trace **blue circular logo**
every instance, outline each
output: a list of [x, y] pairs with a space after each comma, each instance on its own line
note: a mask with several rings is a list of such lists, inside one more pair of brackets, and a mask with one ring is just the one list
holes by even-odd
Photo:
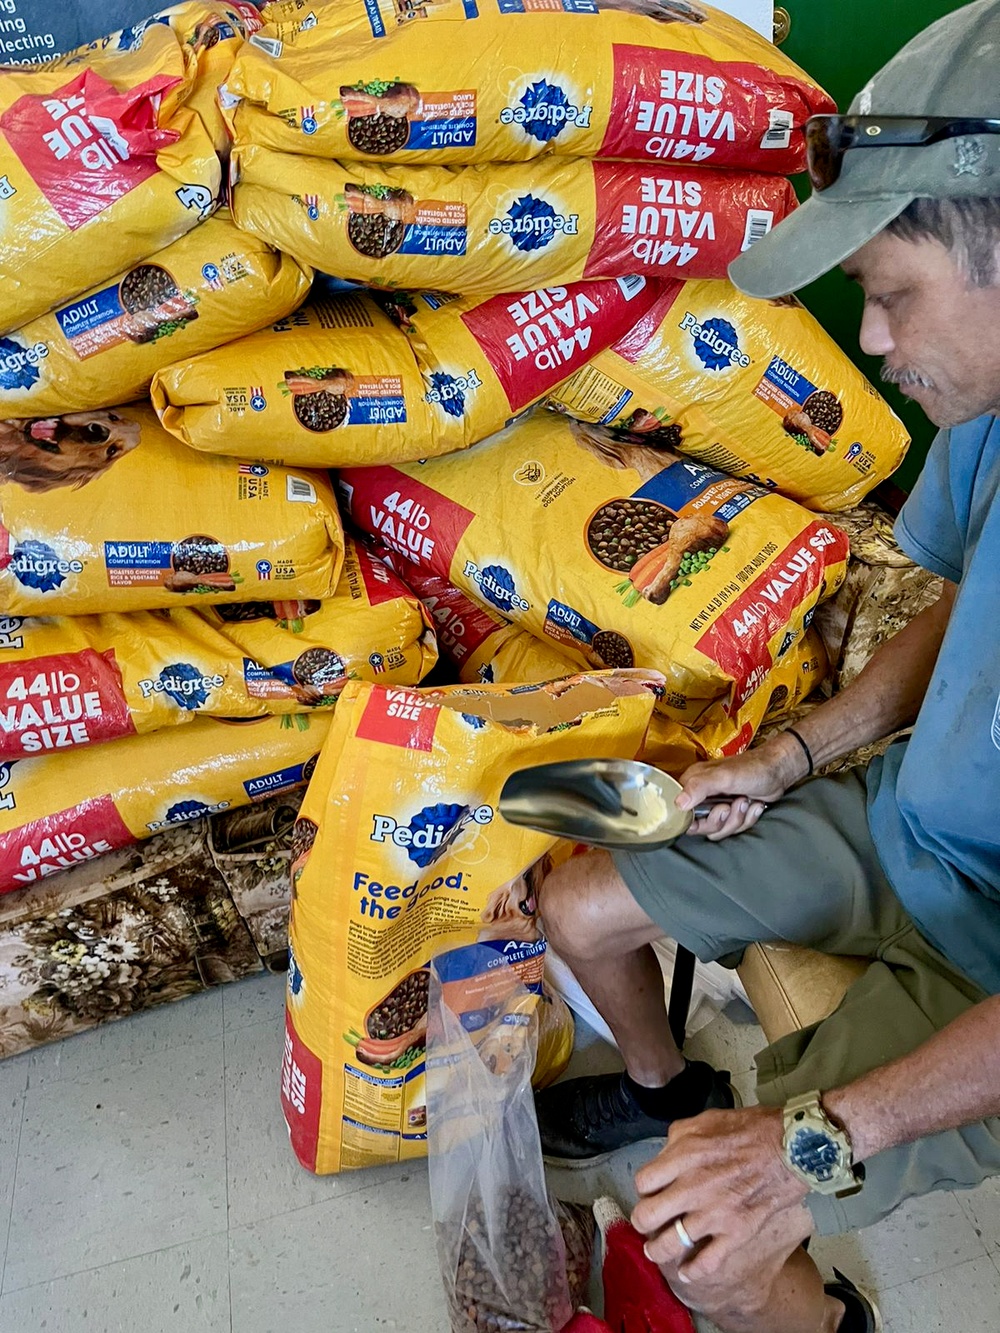
[[209, 701], [209, 691], [204, 682], [203, 673], [191, 664], [182, 662], [163, 667], [158, 678], [163, 687], [163, 693], [185, 711], [195, 711]]
[[307, 135], [312, 135], [317, 132], [318, 126], [315, 117], [308, 116], [302, 119], [301, 126], [302, 132]]
[[269, 475], [269, 468], [265, 465], [258, 463], [250, 465], [249, 470], [251, 474], [257, 477], [263, 477]]
[[250, 399], [250, 406], [253, 411], [258, 412], [265, 410], [267, 405], [266, 400], [263, 395], [255, 394]]
[[568, 122], [567, 112], [570, 104], [563, 89], [543, 79], [532, 84], [521, 97], [520, 102], [525, 112], [523, 127], [526, 133], [540, 142], [546, 143], [557, 137]]
[[483, 596], [492, 604], [502, 611], [509, 612], [512, 606], [516, 590], [513, 577], [505, 567], [491, 564], [482, 570], [478, 582], [479, 589]]
[[701, 334], [694, 339], [694, 351], [706, 369], [717, 371], [729, 368], [732, 364], [733, 353], [739, 351], [738, 336], [735, 328], [728, 320], [714, 317], [703, 324]]
[[384, 658], [382, 654], [375, 652], [369, 655], [368, 661], [371, 667], [377, 672], [381, 671], [384, 667]]
[[317, 205], [309, 205], [307, 212], [309, 219], [314, 222], [318, 220], [319, 216], [319, 211]]
[[256, 565], [256, 570], [259, 576], [263, 579], [268, 579], [272, 572], [272, 565], [270, 561], [266, 560], [259, 560]]
[[436, 392], [436, 401], [445, 414], [459, 419], [464, 415], [465, 403], [465, 394], [458, 386], [458, 382], [454, 376], [442, 371], [433, 371], [430, 376], [432, 390]]
[[507, 215], [514, 225], [510, 239], [515, 248], [525, 253], [543, 248], [551, 242], [555, 233], [556, 210], [548, 202], [528, 194], [518, 199], [509, 209]]
[[202, 275], [208, 283], [213, 284], [217, 282], [220, 278], [220, 269], [213, 263], [207, 263], [201, 268]]

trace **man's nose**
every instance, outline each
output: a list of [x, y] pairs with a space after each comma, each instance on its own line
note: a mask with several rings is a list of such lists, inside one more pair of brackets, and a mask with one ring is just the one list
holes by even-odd
[[863, 311], [859, 341], [862, 350], [868, 355], [876, 357], [886, 357], [896, 348], [890, 331], [889, 322], [884, 310], [876, 306], [866, 304]]

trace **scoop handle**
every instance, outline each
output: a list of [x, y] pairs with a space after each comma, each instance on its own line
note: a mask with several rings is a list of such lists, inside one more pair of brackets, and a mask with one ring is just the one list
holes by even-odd
[[[711, 798], [699, 804], [692, 812], [692, 821], [707, 817], [716, 806], [723, 804], [731, 804], [737, 800], [750, 798], [742, 798], [736, 794], [731, 796], [722, 796]], [[767, 809], [766, 803], [762, 803]]]

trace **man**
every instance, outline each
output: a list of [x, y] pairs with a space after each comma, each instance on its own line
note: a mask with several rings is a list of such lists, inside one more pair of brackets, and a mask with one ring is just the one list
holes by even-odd
[[[861, 344], [942, 429], [895, 530], [902, 549], [945, 580], [943, 597], [880, 649], [853, 685], [762, 746], [735, 758], [693, 765], [682, 777], [688, 809], [709, 797], [729, 797], [673, 848], [636, 855], [593, 851], [558, 868], [545, 882], [540, 903], [548, 935], [616, 1034], [627, 1073], [560, 1084], [537, 1098], [546, 1155], [584, 1163], [629, 1142], [670, 1132], [666, 1149], [636, 1176], [640, 1199], [632, 1218], [672, 1286], [727, 1333], [870, 1333], [879, 1326], [875, 1307], [845, 1279], [826, 1287], [802, 1244], [808, 1237], [869, 1226], [914, 1194], [975, 1185], [1000, 1170], [1000, 638], [996, 621], [1000, 560], [1000, 0], [979, 0], [930, 27], [888, 64], [855, 101], [847, 118], [819, 117], [809, 127], [813, 199], [731, 267], [732, 280], [753, 296], [774, 297], [804, 285], [840, 262], [865, 293]], [[702, 958], [735, 962], [751, 941], [783, 939], [874, 960], [831, 1018], [770, 1047], [758, 1061], [760, 1107], [737, 1111], [726, 1074], [684, 1060], [669, 1038], [660, 972], [650, 946], [661, 934], [673, 935]], [[809, 781], [814, 769], [916, 721], [912, 735], [867, 768]]]

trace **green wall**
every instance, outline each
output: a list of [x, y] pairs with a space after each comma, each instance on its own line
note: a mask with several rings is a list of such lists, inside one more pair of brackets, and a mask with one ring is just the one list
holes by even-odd
[[[834, 97], [843, 111], [863, 85], [910, 38], [936, 19], [963, 6], [946, 0], [780, 0], [791, 16], [791, 31], [781, 49], [806, 70]], [[876, 385], [880, 361], [863, 355], [857, 343], [863, 301], [860, 290], [837, 269], [798, 294], [829, 332]], [[884, 394], [906, 424], [914, 443], [893, 481], [909, 491], [920, 470], [935, 431], [917, 405], [901, 396], [893, 386], [881, 386]], [[799, 195], [808, 194], [808, 184], [803, 177]]]

